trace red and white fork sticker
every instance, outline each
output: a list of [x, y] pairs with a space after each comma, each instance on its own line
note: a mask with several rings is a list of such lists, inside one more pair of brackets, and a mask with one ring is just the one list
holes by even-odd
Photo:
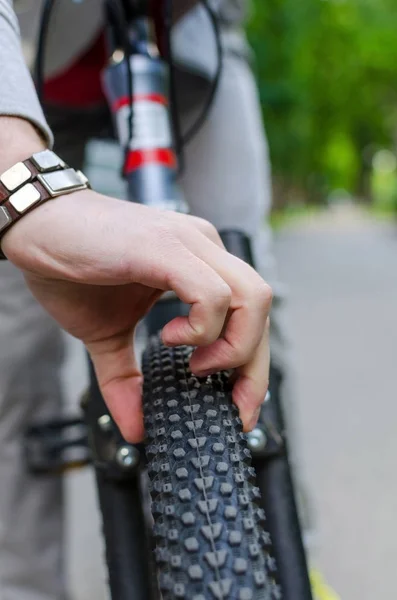
[[[151, 150], [170, 149], [172, 146], [172, 136], [168, 112], [167, 103], [165, 97], [159, 94], [134, 95], [133, 104], [133, 138], [129, 148], [134, 151], [139, 150]], [[114, 103], [112, 108], [116, 115], [116, 119], [119, 137], [122, 144], [126, 146], [128, 142], [129, 129], [130, 107], [128, 97], [123, 97]]]

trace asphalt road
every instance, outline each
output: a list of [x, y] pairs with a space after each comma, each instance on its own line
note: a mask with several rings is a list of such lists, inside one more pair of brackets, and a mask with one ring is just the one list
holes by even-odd
[[[276, 247], [282, 278], [290, 288], [287, 316], [295, 363], [297, 413], [305, 475], [310, 483], [318, 528], [316, 548], [313, 559], [340, 593], [342, 600], [384, 600], [395, 597], [394, 570], [397, 557], [397, 401], [397, 370], [395, 365], [397, 354], [397, 232], [391, 226], [372, 222], [354, 211], [343, 210], [291, 226], [276, 235]], [[106, 596], [101, 558], [102, 552], [93, 488], [89, 473], [72, 474], [68, 480], [68, 567], [74, 600], [104, 600]], [[81, 388], [83, 375], [74, 350], [66, 375], [70, 397], [74, 397]]]
[[294, 347], [299, 417], [305, 469], [312, 489], [319, 527], [317, 562], [323, 569], [344, 600], [384, 600], [396, 597], [394, 570], [397, 557], [397, 475], [396, 471], [397, 447], [396, 427], [397, 419], [397, 317], [397, 231], [390, 226], [372, 223], [354, 212], [342, 211], [334, 216], [330, 215], [282, 232], [276, 240], [281, 274], [290, 287], [288, 318]]

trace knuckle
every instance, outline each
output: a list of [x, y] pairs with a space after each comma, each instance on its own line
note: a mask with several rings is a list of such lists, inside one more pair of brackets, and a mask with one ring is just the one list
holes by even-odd
[[230, 287], [225, 283], [218, 285], [216, 290], [214, 290], [212, 294], [210, 299], [211, 305], [217, 312], [225, 309], [227, 310], [231, 302], [232, 298], [232, 291]]
[[201, 304], [211, 308], [216, 307], [222, 307], [227, 304], [230, 304], [232, 297], [232, 290], [228, 284], [216, 276], [207, 281], [207, 288], [196, 294], [196, 301]]
[[195, 221], [194, 221], [197, 228], [208, 237], [211, 239], [221, 240], [217, 230], [213, 224], [206, 220], [202, 218], [198, 217], [194, 217]]
[[265, 282], [262, 279], [259, 284], [256, 286], [255, 295], [260, 306], [264, 308], [266, 311], [270, 310], [271, 304], [272, 304], [273, 294], [272, 288]]
[[194, 217], [194, 222], [197, 228], [204, 232], [216, 232], [215, 228], [210, 222], [203, 218], [199, 217]]
[[193, 331], [194, 345], [200, 346], [204, 346], [208, 345], [212, 343], [217, 339], [217, 335], [214, 335], [214, 333], [207, 329], [203, 329], [199, 331], [195, 330]]

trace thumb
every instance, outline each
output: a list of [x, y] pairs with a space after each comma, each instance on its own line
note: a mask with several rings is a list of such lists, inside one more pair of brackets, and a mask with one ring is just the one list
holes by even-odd
[[127, 442], [134, 443], [142, 442], [144, 436], [143, 416], [142, 407], [142, 386], [143, 378], [137, 364], [133, 346], [133, 333], [119, 335], [110, 339], [97, 341], [86, 345], [91, 357], [102, 395], [113, 418]]

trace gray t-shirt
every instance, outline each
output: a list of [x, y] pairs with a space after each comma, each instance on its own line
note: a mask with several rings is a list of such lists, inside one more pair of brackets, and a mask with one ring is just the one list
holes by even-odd
[[[52, 136], [38, 101], [31, 78], [22, 53], [18, 21], [14, 12], [12, 0], [0, 0], [0, 114], [18, 116], [32, 121], [52, 144]], [[46, 65], [46, 75], [52, 75], [61, 71], [73, 62], [78, 55], [88, 48], [103, 26], [102, 0], [84, 0], [80, 3], [69, 0], [58, 0], [55, 5], [47, 42]], [[193, 70], [211, 79], [216, 70], [217, 56], [212, 27], [203, 7], [198, 5], [176, 25], [173, 36], [176, 60]], [[244, 52], [245, 41], [239, 27], [245, 16], [247, 0], [211, 0], [222, 21], [222, 36], [224, 45], [238, 51]], [[35, 0], [35, 10], [39, 10], [41, 3]]]

